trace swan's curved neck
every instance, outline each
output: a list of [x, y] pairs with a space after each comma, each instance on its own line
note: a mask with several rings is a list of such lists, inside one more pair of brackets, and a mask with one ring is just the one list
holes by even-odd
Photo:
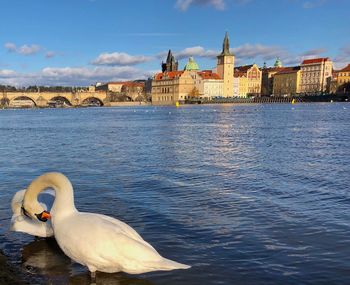
[[53, 172], [51, 173], [46, 173], [33, 180], [29, 186], [26, 192], [25, 197], [28, 201], [33, 200], [37, 200], [39, 194], [43, 191], [48, 188], [53, 188], [55, 192], [55, 199], [51, 211], [52, 215], [64, 215], [76, 211], [74, 203], [74, 197], [73, 188], [71, 183], [66, 176], [60, 173]]

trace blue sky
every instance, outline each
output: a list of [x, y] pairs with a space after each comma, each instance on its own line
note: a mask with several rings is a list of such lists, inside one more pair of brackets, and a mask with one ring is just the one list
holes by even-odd
[[221, 48], [224, 33], [228, 31], [237, 64], [247, 64], [256, 63], [261, 66], [265, 61], [271, 66], [279, 56], [285, 65], [298, 65], [304, 58], [329, 56], [335, 63], [336, 68], [341, 68], [350, 62], [350, 0], [139, 0], [135, 1], [103, 0], [2, 0], [0, 22], [0, 84], [8, 84], [23, 86], [34, 84], [55, 85], [87, 85], [100, 82], [146, 78], [159, 70], [161, 61], [164, 60], [168, 49], [172, 49], [178, 59], [182, 69], [189, 56], [194, 56], [202, 69], [210, 69], [216, 65], [215, 56]]

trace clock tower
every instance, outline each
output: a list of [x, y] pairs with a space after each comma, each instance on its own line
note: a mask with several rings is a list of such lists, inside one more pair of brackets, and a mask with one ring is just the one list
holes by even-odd
[[226, 33], [223, 44], [223, 48], [221, 54], [217, 56], [217, 72], [219, 76], [223, 79], [223, 96], [226, 97], [233, 97], [233, 90], [234, 68], [234, 56], [230, 51], [230, 49], [228, 33], [226, 31]]

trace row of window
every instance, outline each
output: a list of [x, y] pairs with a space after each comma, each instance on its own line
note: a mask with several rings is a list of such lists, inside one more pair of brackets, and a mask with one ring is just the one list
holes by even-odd
[[350, 77], [350, 72], [346, 73], [339, 73], [338, 76], [340, 76], [341, 78], [341, 76], [345, 77], [346, 76]]

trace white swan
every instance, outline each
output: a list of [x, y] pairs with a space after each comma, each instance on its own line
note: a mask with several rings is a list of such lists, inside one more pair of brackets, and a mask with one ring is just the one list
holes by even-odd
[[[13, 231], [26, 233], [34, 236], [43, 237], [49, 237], [53, 236], [53, 230], [50, 222], [46, 223], [41, 222], [36, 219], [34, 220], [29, 217], [25, 216], [21, 208], [23, 203], [23, 200], [26, 190], [20, 190], [13, 197], [11, 202], [11, 206], [13, 214], [11, 219], [11, 223], [10, 230]], [[54, 199], [54, 194], [48, 191], [38, 197], [43, 198], [43, 202], [42, 200], [41, 205], [46, 211], [51, 206]], [[52, 201], [50, 206], [50, 200]]]
[[41, 220], [45, 214], [43, 207], [38, 203], [37, 198], [38, 194], [47, 188], [53, 188], [55, 191], [55, 200], [51, 211], [52, 223], [56, 240], [64, 253], [76, 262], [88, 267], [94, 279], [96, 271], [100, 271], [110, 273], [123, 271], [132, 274], [137, 274], [160, 270], [186, 269], [191, 267], [190, 266], [178, 263], [162, 257], [152, 246], [142, 239], [140, 235], [132, 228], [125, 223], [111, 217], [99, 214], [79, 212], [75, 207], [74, 202], [73, 188], [69, 180], [62, 173], [47, 173], [33, 180], [25, 194], [23, 206], [27, 214], [33, 218]]

